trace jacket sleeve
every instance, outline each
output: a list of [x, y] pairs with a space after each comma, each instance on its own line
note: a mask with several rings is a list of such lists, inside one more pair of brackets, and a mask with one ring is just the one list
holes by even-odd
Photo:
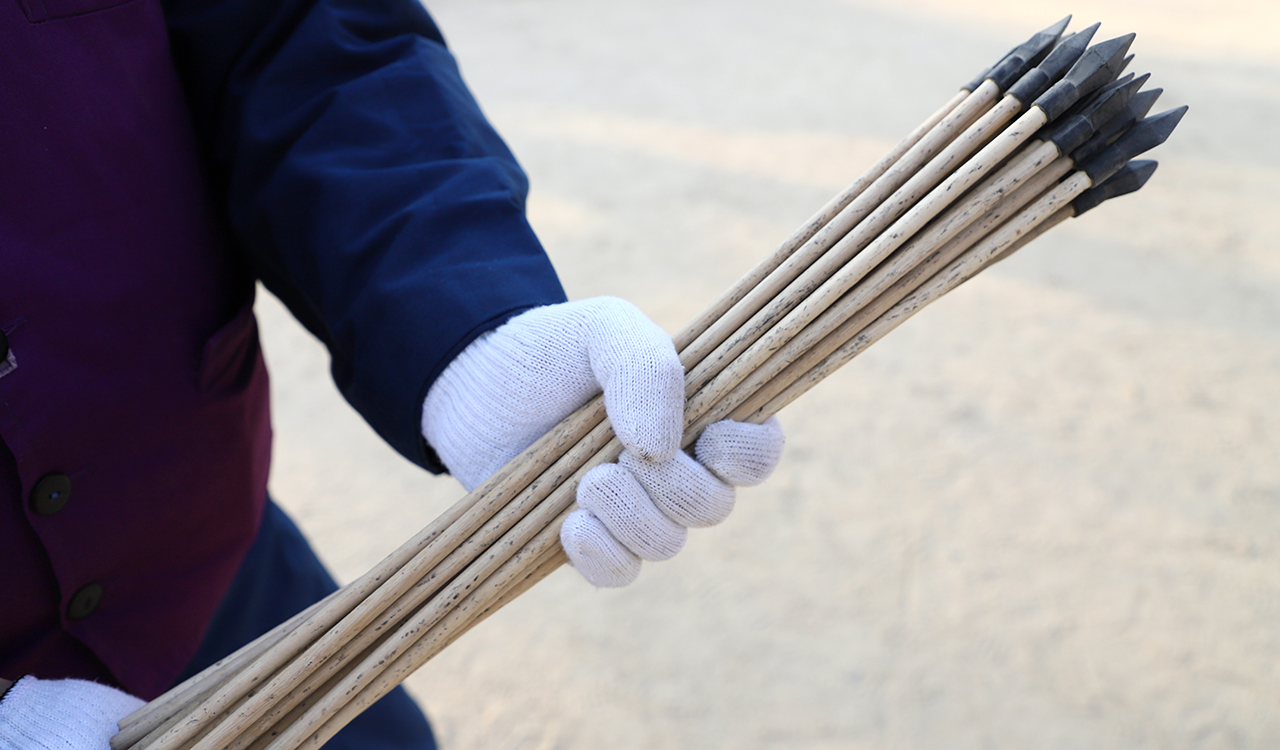
[[258, 277], [331, 352], [333, 376], [343, 395], [390, 444], [412, 461], [437, 471], [441, 468], [420, 435], [420, 412], [426, 390], [451, 359], [478, 335], [529, 307], [563, 301], [565, 296], [554, 270], [524, 217], [527, 179], [468, 91], [436, 25], [416, 0], [165, 0], [173, 53], [235, 238]]

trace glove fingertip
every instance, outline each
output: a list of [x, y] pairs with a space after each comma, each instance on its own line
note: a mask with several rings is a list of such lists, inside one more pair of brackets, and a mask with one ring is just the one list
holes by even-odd
[[600, 303], [600, 325], [594, 329], [591, 346], [592, 366], [604, 392], [606, 409], [615, 432], [625, 447], [649, 461], [667, 460], [679, 450], [682, 436], [685, 391], [684, 369], [670, 336], [633, 304], [617, 298], [601, 298]]
[[642, 564], [640, 559], [622, 546], [595, 516], [580, 508], [571, 512], [562, 525], [560, 531], [561, 544], [574, 568], [592, 585], [598, 588], [619, 588], [627, 586], [638, 578]]
[[695, 449], [698, 461], [729, 484], [736, 486], [752, 486], [762, 483], [772, 474], [780, 461], [785, 444], [785, 436], [775, 416], [763, 423], [756, 424], [726, 420], [709, 425], [698, 439]]
[[631, 382], [615, 382], [605, 391], [606, 407], [615, 433], [624, 447], [646, 460], [655, 462], [668, 460], [679, 451], [683, 435], [684, 393], [683, 371], [676, 359], [673, 364], [657, 365], [645, 372], [632, 374], [636, 379]]

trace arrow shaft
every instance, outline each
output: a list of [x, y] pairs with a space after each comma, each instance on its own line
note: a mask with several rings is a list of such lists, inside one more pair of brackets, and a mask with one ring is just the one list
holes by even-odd
[[776, 353], [734, 391], [733, 397], [725, 398], [695, 426], [695, 430], [723, 418], [746, 420], [791, 383], [820, 362], [948, 263], [955, 259], [1049, 188], [1072, 168], [1069, 159], [1059, 158], [1010, 191], [978, 220], [948, 240], [940, 236], [912, 242], [833, 305], [799, 335]]
[[[878, 164], [815, 215], [771, 256], [754, 268], [731, 290], [719, 298], [674, 338], [686, 370], [693, 369], [740, 327], [742, 322], [755, 314], [792, 282], [913, 175], [922, 163], [926, 163], [995, 103], [999, 93], [994, 83], [985, 80], [974, 92], [958, 99], [959, 94], [895, 147], [881, 162], [890, 164], [882, 170]], [[853, 196], [843, 201], [845, 193]]]
[[805, 393], [832, 372], [859, 354], [932, 301], [955, 288], [978, 272], [983, 267], [1017, 242], [1018, 238], [1055, 214], [1090, 185], [1087, 175], [1077, 171], [1058, 188], [1043, 196], [1012, 220], [984, 239], [975, 249], [936, 274], [911, 294], [900, 301], [817, 365], [796, 380], [750, 417], [750, 421], [759, 421], [767, 415], [774, 414]]
[[[696, 411], [704, 411], [757, 368], [838, 299], [968, 190], [973, 184], [997, 167], [1020, 145], [1029, 139], [1045, 121], [1044, 112], [1034, 107], [998, 135], [968, 161], [883, 230], [876, 221], [864, 230], [873, 236], [868, 240], [862, 226], [842, 239], [833, 249], [711, 356], [689, 376], [689, 387], [698, 389], [689, 397]], [[957, 216], [944, 228], [951, 237], [977, 216], [977, 209], [961, 218]], [[1038, 167], [1049, 162], [1051, 145], [1037, 151], [1031, 161]], [[989, 206], [999, 191], [984, 197], [984, 206]], [[987, 138], [975, 134], [970, 145]], [[1026, 176], [1008, 178], [1011, 185]]]

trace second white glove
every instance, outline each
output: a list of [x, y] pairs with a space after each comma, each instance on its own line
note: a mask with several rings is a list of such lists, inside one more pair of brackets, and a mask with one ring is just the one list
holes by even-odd
[[114, 688], [89, 681], [72, 679], [42, 680], [27, 676], [16, 682], [0, 702], [0, 750], [110, 750], [109, 739], [118, 732], [118, 721], [144, 705], [142, 700]]

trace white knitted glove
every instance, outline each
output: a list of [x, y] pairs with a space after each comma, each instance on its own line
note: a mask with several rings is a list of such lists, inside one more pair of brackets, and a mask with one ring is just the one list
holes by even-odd
[[469, 491], [602, 389], [611, 426], [625, 448], [619, 464], [595, 467], [579, 485], [577, 499], [581, 509], [570, 517], [560, 537], [572, 563], [589, 581], [598, 586], [624, 586], [637, 576], [641, 559], [666, 560], [683, 546], [686, 527], [719, 523], [733, 506], [733, 485], [761, 481], [775, 466], [782, 447], [782, 433], [775, 422], [767, 426], [718, 424], [704, 434], [708, 448], [699, 443], [698, 456], [715, 474], [679, 450], [683, 426], [684, 392], [683, 370], [669, 336], [634, 306], [618, 298], [601, 297], [531, 309], [477, 339], [455, 358], [432, 386], [424, 403], [422, 432], [447, 468]]
[[142, 700], [109, 686], [82, 680], [41, 680], [28, 676], [14, 683], [0, 704], [0, 750], [110, 750], [109, 740], [118, 732], [118, 721], [144, 705]]
[[561, 529], [560, 540], [575, 568], [592, 584], [601, 587], [622, 587], [636, 580], [643, 560], [658, 561], [668, 559], [683, 548], [688, 527], [707, 527], [723, 521], [734, 507], [736, 487], [762, 483], [773, 471], [781, 456], [785, 438], [776, 418], [759, 425], [724, 420], [708, 426], [695, 444], [697, 461], [680, 451], [663, 461], [648, 461], [625, 451], [617, 464], [597, 465], [584, 476], [577, 489], [578, 508], [567, 517]]

